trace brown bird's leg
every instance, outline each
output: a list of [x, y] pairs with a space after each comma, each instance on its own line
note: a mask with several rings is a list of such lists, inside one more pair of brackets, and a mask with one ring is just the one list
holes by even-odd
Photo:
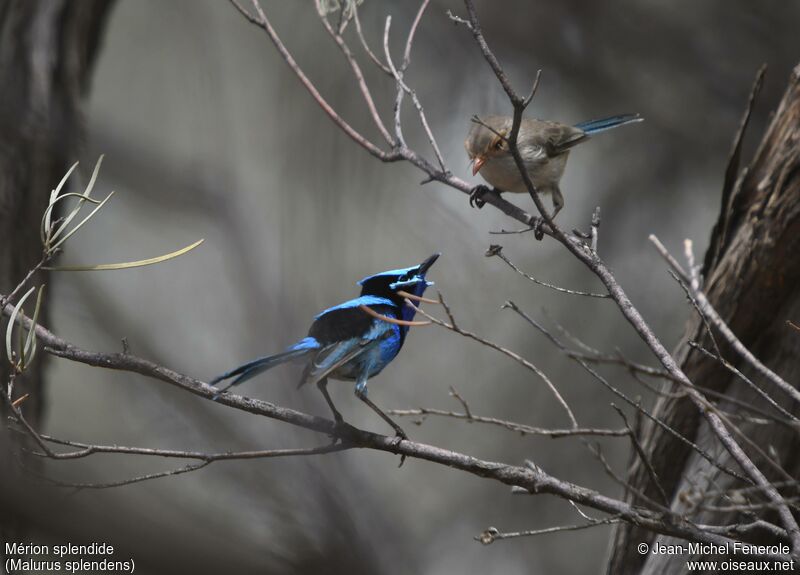
[[564, 201], [563, 196], [558, 186], [552, 188], [551, 197], [554, 208], [553, 214], [551, 216], [551, 220], [556, 218], [556, 216], [564, 206]]
[[[554, 209], [550, 219], [554, 220], [557, 214], [560, 212], [564, 205], [564, 199], [559, 187], [556, 186], [549, 189]], [[542, 227], [545, 219], [539, 218], [534, 228], [534, 235], [537, 240], [542, 240], [544, 233]]]
[[471, 207], [480, 209], [484, 206], [486, 202], [483, 198], [486, 194], [493, 192], [499, 195], [500, 191], [496, 188], [490, 188], [485, 185], [477, 185], [472, 190], [469, 196], [469, 203]]

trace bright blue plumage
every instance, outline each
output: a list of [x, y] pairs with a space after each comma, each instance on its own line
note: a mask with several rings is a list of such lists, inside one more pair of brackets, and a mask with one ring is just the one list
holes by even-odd
[[385, 271], [374, 275], [368, 276], [358, 281], [356, 285], [364, 285], [364, 283], [372, 279], [381, 277], [392, 276], [400, 277], [410, 273], [417, 269], [418, 266], [414, 266], [412, 267]]
[[[415, 310], [405, 304], [405, 296], [397, 292], [402, 291], [413, 296], [421, 296], [430, 284], [424, 276], [440, 254], [435, 254], [418, 266], [388, 271], [366, 277], [357, 283], [362, 286], [361, 296], [327, 309], [316, 315], [307, 336], [283, 352], [251, 361], [213, 379], [211, 385], [227, 380], [232, 380], [217, 395], [275, 366], [291, 361], [303, 361], [306, 365], [300, 385], [310, 382], [317, 383], [338, 422], [342, 418], [332, 402], [326, 388], [328, 378], [355, 381], [355, 394], [393, 427], [399, 436], [405, 437], [404, 432], [367, 397], [367, 380], [382, 371], [398, 354], [405, 340], [409, 326], [394, 321], [412, 321]], [[375, 317], [364, 311], [365, 307], [386, 319]]]
[[374, 306], [379, 305], [394, 305], [391, 299], [381, 297], [366, 295], [342, 303], [327, 309], [321, 312], [315, 316], [315, 320], [326, 314], [335, 310], [351, 308], [356, 308], [360, 305]]

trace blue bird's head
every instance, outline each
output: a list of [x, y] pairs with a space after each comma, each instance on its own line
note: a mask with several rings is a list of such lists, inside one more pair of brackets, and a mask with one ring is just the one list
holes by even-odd
[[417, 296], [422, 296], [426, 288], [434, 284], [426, 279], [426, 273], [439, 257], [440, 253], [435, 253], [424, 260], [421, 264], [407, 268], [386, 271], [363, 278], [357, 283], [362, 286], [361, 296], [371, 295], [390, 299], [400, 307], [402, 319], [409, 320], [414, 317], [414, 310], [403, 303], [404, 298], [397, 292], [405, 292]]

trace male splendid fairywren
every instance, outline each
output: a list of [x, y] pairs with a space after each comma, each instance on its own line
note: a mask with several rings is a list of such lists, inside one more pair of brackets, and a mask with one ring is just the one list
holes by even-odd
[[416, 266], [382, 272], [365, 278], [358, 282], [362, 287], [360, 296], [323, 311], [316, 316], [306, 337], [280, 353], [260, 358], [244, 364], [211, 380], [211, 386], [226, 380], [232, 380], [218, 394], [280, 364], [295, 360], [306, 364], [298, 387], [308, 383], [317, 383], [338, 424], [343, 418], [332, 402], [326, 387], [328, 378], [355, 381], [355, 395], [388, 423], [400, 438], [406, 438], [405, 432], [367, 397], [367, 380], [382, 371], [398, 354], [404, 343], [409, 327], [428, 322], [413, 322], [416, 309], [406, 304], [406, 299], [418, 304], [422, 301], [437, 303], [422, 297], [425, 289], [433, 283], [426, 280], [426, 273], [441, 254], [435, 253]]

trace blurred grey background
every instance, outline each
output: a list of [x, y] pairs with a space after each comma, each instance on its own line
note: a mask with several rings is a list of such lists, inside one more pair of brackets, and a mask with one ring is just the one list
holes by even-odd
[[[260, 30], [248, 24], [226, 1], [119, 1], [112, 12], [93, 79], [80, 177], [86, 182], [98, 154], [106, 155], [97, 190], [118, 192], [101, 215], [72, 239], [60, 263], [102, 263], [151, 257], [205, 237], [201, 248], [166, 265], [112, 273], [58, 275], [53, 283], [52, 330], [89, 350], [118, 351], [125, 336], [133, 352], [203, 379], [256, 356], [276, 352], [303, 335], [316, 312], [355, 295], [355, 281], [370, 273], [415, 263], [436, 250], [444, 254], [430, 273], [463, 326], [523, 354], [551, 376], [584, 425], [621, 426], [609, 403], [618, 402], [512, 313], [498, 309], [509, 298], [539, 319], [551, 316], [589, 344], [648, 363], [648, 354], [610, 302], [570, 297], [532, 284], [483, 252], [490, 243], [501, 243], [508, 257], [541, 280], [576, 289], [599, 289], [588, 273], [552, 241], [535, 242], [531, 235], [489, 236], [488, 231], [517, 226], [491, 207], [473, 211], [464, 195], [437, 184], [418, 185], [423, 176], [408, 164], [383, 165], [355, 146], [318, 109]], [[572, 123], [624, 112], [641, 112], [646, 122], [602, 135], [573, 153], [562, 185], [567, 206], [559, 217], [562, 226], [587, 228], [593, 207], [602, 206], [599, 252], [668, 346], [678, 340], [688, 311], [682, 294], [646, 241], [653, 232], [674, 250], [689, 236], [701, 255], [716, 216], [727, 155], [756, 71], [763, 62], [770, 66], [745, 150], [752, 151], [800, 53], [797, 2], [699, 1], [484, 1], [478, 7], [487, 38], [518, 88], [526, 91], [539, 67], [544, 73], [530, 115]], [[553, 498], [512, 496], [506, 487], [438, 466], [377, 453], [356, 451], [324, 457], [219, 463], [192, 474], [103, 491], [54, 489], [31, 478], [29, 512], [38, 514], [45, 541], [106, 541], [137, 561], [137, 573], [209, 572], [270, 573], [601, 573], [610, 534], [607, 528], [480, 545], [472, 538], [490, 525], [507, 532], [574, 523], [581, 519], [567, 503]], [[218, 406], [144, 378], [51, 359], [48, 370], [46, 432], [79, 441], [208, 451], [313, 446], [325, 438]], [[473, 412], [543, 427], [566, 427], [569, 422], [541, 381], [495, 352], [436, 327], [414, 330], [398, 360], [370, 383], [371, 398], [384, 408], [428, 407], [461, 410], [447, 392], [451, 384], [469, 401]], [[508, 113], [506, 99], [467, 31], [447, 20], [446, 9], [464, 13], [456, 0], [433, 2], [420, 27], [407, 80], [418, 92], [451, 171], [469, 179], [463, 144], [471, 114]], [[577, 440], [530, 438], [476, 424], [430, 418], [419, 426], [403, 421], [412, 438], [491, 460], [519, 463], [531, 459], [550, 473], [619, 497], [620, 490]], [[320, 90], [348, 121], [378, 141], [347, 66], [317, 19], [312, 2], [264, 2], [275, 28]], [[46, 466], [47, 475], [75, 481], [110, 481], [178, 466], [181, 462], [100, 456]], [[242, 386], [244, 394], [328, 416], [317, 389], [294, 390], [297, 373], [287, 367]], [[359, 11], [368, 37], [379, 51], [384, 18], [391, 13], [396, 58], [418, 3], [366, 0]], [[388, 434], [385, 424], [353, 398], [351, 384], [334, 383], [331, 394], [349, 422]], [[390, 123], [394, 88], [369, 63], [351, 39], [386, 122]], [[623, 472], [629, 445], [620, 439], [601, 442], [615, 469]], [[606, 369], [613, 382], [649, 404], [653, 397], [618, 370]], [[409, 108], [405, 131], [416, 148], [431, 157]], [[532, 210], [529, 198], [511, 199]]]

